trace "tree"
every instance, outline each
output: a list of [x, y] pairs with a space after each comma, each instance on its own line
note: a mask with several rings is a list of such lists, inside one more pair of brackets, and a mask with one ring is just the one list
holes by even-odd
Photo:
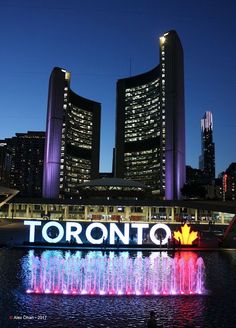
[[185, 197], [190, 198], [197, 198], [204, 199], [206, 196], [207, 191], [204, 186], [196, 183], [186, 183], [188, 184], [184, 184], [183, 188], [181, 190], [182, 195]]

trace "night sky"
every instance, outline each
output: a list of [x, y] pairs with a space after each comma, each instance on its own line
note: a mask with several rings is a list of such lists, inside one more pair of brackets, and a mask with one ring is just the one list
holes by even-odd
[[206, 110], [212, 111], [214, 122], [214, 138], [216, 150], [216, 174], [226, 169], [231, 162], [236, 161], [236, 149], [235, 145], [236, 125], [236, 0], [164, 0], [4, 0], [0, 0], [0, 23], [1, 57], [0, 92], [1, 96], [0, 109], [1, 113], [0, 138], [12, 137], [16, 132], [25, 132], [29, 130], [45, 130], [48, 88], [48, 82], [51, 71], [55, 66], [63, 67], [71, 72], [71, 89], [82, 96], [102, 103], [102, 113], [100, 171], [111, 171], [112, 161], [112, 150], [115, 138], [115, 104], [117, 79], [130, 76], [130, 66], [132, 75], [143, 73], [159, 64], [159, 52], [158, 37], [169, 30], [175, 29], [180, 37], [184, 50], [185, 58], [185, 98], [186, 132], [186, 163], [198, 168], [198, 158], [200, 154], [200, 120]]

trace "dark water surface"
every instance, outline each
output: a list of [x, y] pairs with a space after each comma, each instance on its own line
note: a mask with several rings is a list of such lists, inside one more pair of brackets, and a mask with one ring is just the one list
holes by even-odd
[[179, 328], [183, 327], [220, 328], [236, 328], [236, 251], [206, 252], [198, 253], [204, 260], [206, 269], [205, 286], [209, 292], [205, 295], [157, 296], [94, 296], [44, 295], [26, 294], [28, 274], [26, 262], [29, 256], [29, 251], [0, 249], [0, 328], [21, 327], [61, 327], [70, 328], [79, 327], [83, 328], [88, 327], [120, 328], [127, 327], [145, 327], [151, 309], [155, 311], [157, 320], [157, 327], [172, 327]]

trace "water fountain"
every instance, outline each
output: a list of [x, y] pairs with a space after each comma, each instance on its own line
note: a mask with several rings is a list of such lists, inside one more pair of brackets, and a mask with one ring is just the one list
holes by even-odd
[[32, 254], [29, 261], [30, 279], [27, 293], [44, 294], [97, 295], [175, 295], [182, 294], [187, 295], [204, 293], [204, 263], [201, 257], [197, 258], [196, 254], [192, 253], [187, 257], [179, 255], [173, 258], [154, 253], [148, 257], [143, 257], [140, 255], [134, 258], [127, 256], [113, 256], [102, 255], [93, 257], [88, 255], [84, 258], [81, 258], [81, 253], [77, 254], [67, 254], [63, 257], [62, 253], [57, 254], [45, 252], [39, 257]]

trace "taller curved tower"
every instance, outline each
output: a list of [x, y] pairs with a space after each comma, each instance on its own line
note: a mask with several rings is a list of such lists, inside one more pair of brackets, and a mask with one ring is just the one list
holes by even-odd
[[117, 85], [116, 126], [115, 176], [139, 181], [151, 186], [154, 192], [166, 199], [177, 199], [181, 198], [181, 189], [185, 181], [185, 123], [184, 90], [183, 51], [181, 43], [177, 34], [175, 31], [169, 31], [160, 37], [160, 64], [153, 69], [143, 74], [136, 76], [118, 80]]
[[75, 196], [78, 192], [77, 186], [81, 183], [97, 178], [99, 174], [100, 127], [101, 104], [84, 98], [74, 93], [70, 88], [70, 73], [63, 69], [55, 67], [50, 76], [49, 86], [48, 105], [46, 135], [44, 163], [43, 190], [43, 197], [48, 198], [68, 197]]

